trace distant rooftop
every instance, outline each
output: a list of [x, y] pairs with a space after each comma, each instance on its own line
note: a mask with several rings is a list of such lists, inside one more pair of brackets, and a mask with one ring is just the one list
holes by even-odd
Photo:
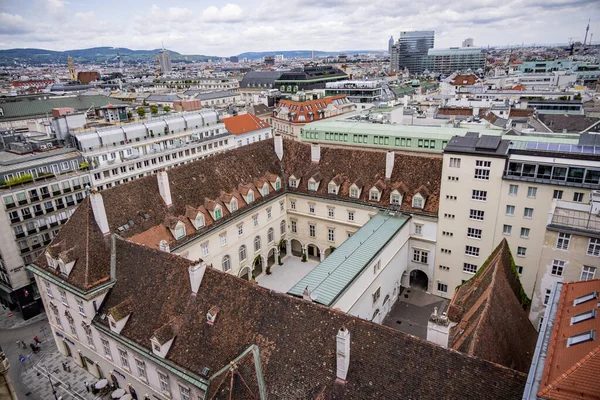
[[315, 302], [324, 305], [331, 306], [354, 280], [374, 259], [388, 242], [395, 236], [408, 220], [408, 217], [401, 215], [397, 216], [378, 214], [370, 219], [365, 225], [349, 238], [294, 286], [290, 290], [287, 294], [302, 297], [304, 290], [308, 287]]

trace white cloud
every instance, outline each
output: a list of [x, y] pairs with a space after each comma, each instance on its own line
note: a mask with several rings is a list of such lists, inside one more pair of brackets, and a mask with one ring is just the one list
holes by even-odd
[[2, 12], [0, 15], [0, 34], [19, 34], [24, 33], [30, 31], [24, 19], [19, 15], [13, 15], [8, 13]]
[[202, 11], [202, 20], [209, 22], [230, 22], [239, 21], [242, 19], [243, 11], [241, 7], [235, 4], [227, 4], [220, 9], [215, 6], [211, 6], [206, 8]]
[[47, 0], [47, 6], [53, 9], [62, 9], [64, 6], [66, 2], [63, 0]]

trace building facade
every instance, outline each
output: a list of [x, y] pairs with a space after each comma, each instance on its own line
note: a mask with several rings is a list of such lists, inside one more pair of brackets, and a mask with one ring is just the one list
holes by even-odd
[[434, 31], [402, 31], [398, 41], [392, 48], [391, 63], [391, 69], [395, 71], [400, 71], [406, 69], [412, 74], [419, 74], [424, 71], [423, 64], [423, 59], [428, 55], [428, 50], [434, 48]]
[[427, 70], [432, 73], [451, 74], [460, 71], [465, 72], [469, 70], [476, 72], [480, 71], [482, 74], [485, 70], [486, 56], [481, 48], [473, 47], [463, 47], [461, 48], [437, 49], [429, 49], [427, 55], [423, 59], [423, 71]]

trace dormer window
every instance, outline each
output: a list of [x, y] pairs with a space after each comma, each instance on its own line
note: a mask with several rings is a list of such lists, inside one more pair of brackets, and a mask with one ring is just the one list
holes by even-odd
[[335, 184], [331, 183], [328, 186], [328, 193], [331, 194], [337, 194], [337, 186]]
[[308, 185], [308, 189], [311, 191], [316, 191], [316, 182], [315, 182], [311, 180], [312, 181], [309, 181]]
[[267, 184], [265, 183], [262, 188], [262, 196], [265, 197], [269, 194], [269, 192]]
[[291, 178], [290, 181], [290, 187], [295, 188], [299, 187], [298, 186], [298, 184], [297, 179], [293, 178]]
[[250, 204], [254, 202], [254, 194], [252, 190], [249, 190], [247, 195], [248, 203]]
[[414, 196], [412, 200], [412, 207], [414, 208], [423, 209], [424, 204], [424, 200], [422, 196], [419, 194], [418, 194]]
[[359, 198], [359, 191], [358, 187], [354, 186], [353, 185], [350, 189], [350, 197], [353, 198]]
[[200, 213], [198, 213], [195, 219], [195, 225], [196, 229], [199, 229], [205, 226], [205, 222], [204, 215]]
[[186, 234], [185, 225], [181, 222], [177, 224], [175, 231], [175, 237], [177, 240], [182, 238], [186, 236]]
[[378, 192], [380, 191], [375, 188], [374, 188], [370, 190], [369, 195], [370, 201], [379, 201], [380, 193]]
[[217, 205], [214, 210], [214, 219], [216, 220], [222, 218], [222, 210], [220, 206], [218, 205]]
[[401, 195], [398, 193], [392, 193], [391, 197], [390, 202], [392, 205], [400, 205], [402, 200]]
[[232, 198], [230, 203], [230, 207], [232, 212], [238, 210], [238, 203], [236, 198]]
[[281, 188], [281, 182], [279, 178], [278, 177], [275, 183], [275, 189], [278, 190]]

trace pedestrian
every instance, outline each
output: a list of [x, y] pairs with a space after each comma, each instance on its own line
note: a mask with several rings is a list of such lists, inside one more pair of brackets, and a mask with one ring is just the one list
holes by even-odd
[[88, 382], [86, 381], [85, 380], [84, 384], [87, 392], [89, 393], [90, 391], [90, 387]]
[[34, 340], [36, 345], [38, 345], [40, 342], [38, 337], [36, 336], [35, 335]]
[[63, 370], [63, 371], [67, 371], [66, 367], [66, 363], [65, 362], [61, 362]]
[[69, 365], [67, 365], [67, 372], [71, 372], [71, 369]]

